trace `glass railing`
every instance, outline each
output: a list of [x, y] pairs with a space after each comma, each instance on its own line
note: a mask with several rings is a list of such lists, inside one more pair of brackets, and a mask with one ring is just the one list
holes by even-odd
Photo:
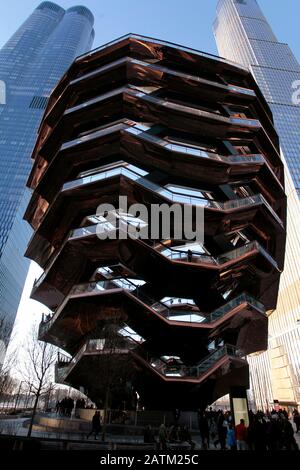
[[255, 308], [256, 310], [265, 315], [265, 309], [264, 305], [253, 297], [248, 294], [243, 293], [231, 300], [221, 307], [220, 307], [208, 315], [207, 315], [205, 319], [205, 323], [212, 323], [225, 315], [230, 312], [235, 308], [245, 303]]
[[260, 120], [243, 117], [226, 116], [216, 111], [198, 108], [194, 108], [190, 106], [177, 103], [164, 98], [155, 96], [144, 87], [140, 87], [132, 85], [127, 85], [107, 92], [99, 96], [90, 99], [84, 102], [67, 109], [64, 114], [69, 115], [75, 112], [100, 103], [119, 94], [126, 93], [130, 95], [159, 106], [167, 107], [170, 109], [179, 111], [190, 114], [194, 114], [198, 116], [219, 121], [230, 124], [255, 128], [261, 128]]
[[91, 98], [84, 102], [73, 106], [73, 107], [66, 109], [65, 113], [63, 114], [68, 115], [76, 111], [80, 110], [85, 109], [94, 104], [100, 103], [110, 98], [123, 93], [127, 91], [132, 88], [134, 90], [134, 86], [128, 85], [128, 87], [124, 86], [118, 87], [120, 88], [115, 88], [102, 94], [95, 97]]
[[268, 252], [258, 243], [257, 244], [257, 248], [260, 253], [278, 270], [279, 270], [278, 265], [276, 262]]
[[165, 377], [176, 378], [199, 378], [217, 363], [221, 359], [226, 356], [237, 358], [242, 358], [242, 353], [235, 347], [230, 345], [226, 345], [214, 351], [203, 359], [201, 362], [194, 366], [187, 366], [183, 364], [179, 357], [173, 358], [152, 358], [150, 355], [140, 344], [133, 341], [128, 341], [125, 346], [110, 348], [106, 348], [103, 344], [99, 345], [99, 340], [95, 339], [89, 341], [80, 349], [76, 355], [67, 362], [63, 362], [59, 361], [56, 365], [56, 381], [63, 383], [74, 367], [86, 352], [92, 352], [102, 354], [116, 354], [132, 350], [134, 354], [147, 362], [150, 367]]
[[[156, 301], [144, 293], [143, 289], [131, 280], [123, 278], [117, 278], [108, 280], [79, 284], [73, 287], [69, 295], [72, 296], [94, 294], [116, 289], [123, 289], [130, 292], [130, 294], [140, 300], [150, 308], [161, 315], [165, 318], [177, 322], [204, 323], [212, 323], [228, 313], [235, 308], [244, 303], [249, 304], [262, 314], [265, 314], [265, 309], [263, 304], [251, 296], [245, 293], [241, 294], [237, 297], [231, 300], [208, 315], [202, 315], [195, 303], [192, 299], [176, 298], [168, 298], [161, 301]], [[179, 310], [178, 306], [192, 307], [194, 310]], [[183, 318], [178, 320], [178, 315]]]
[[254, 241], [246, 244], [241, 247], [234, 249], [224, 254], [217, 256], [213, 256], [190, 250], [186, 251], [182, 251], [175, 248], [171, 248], [167, 246], [162, 242], [153, 240], [147, 240], [146, 243], [153, 247], [157, 251], [161, 253], [168, 258], [177, 261], [182, 261], [196, 263], [207, 263], [217, 265], [221, 265], [228, 262], [239, 258], [245, 254], [247, 254], [255, 250], [260, 252], [264, 256], [274, 265], [277, 266], [277, 264], [269, 254], [260, 246], [258, 242]]
[[[69, 297], [100, 293], [105, 291], [117, 289], [123, 289], [127, 291], [136, 298], [144, 303], [149, 308], [164, 318], [174, 323], [188, 323], [192, 325], [202, 323], [208, 324], [213, 323], [223, 317], [235, 308], [245, 303], [251, 306], [265, 316], [265, 309], [263, 304], [255, 299], [251, 296], [245, 293], [239, 295], [214, 311], [207, 315], [203, 315], [199, 310], [192, 299], [174, 298], [168, 298], [164, 301], [156, 301], [144, 293], [142, 288], [132, 281], [128, 279], [120, 278], [106, 280], [79, 284], [73, 287], [70, 293], [65, 300], [64, 304], [51, 316], [50, 315], [44, 316], [40, 325], [39, 334], [41, 336], [47, 332], [55, 322]], [[179, 305], [187, 307], [190, 306], [193, 310], [184, 310], [180, 311], [178, 308]]]
[[58, 357], [57, 362], [61, 364], [69, 364], [72, 358], [71, 357], [66, 355], [59, 351], [58, 353]]
[[140, 66], [146, 68], [154, 69], [155, 71], [159, 71], [166, 74], [171, 75], [182, 78], [184, 80], [207, 84], [211, 86], [217, 87], [225, 91], [228, 89], [231, 91], [246, 94], [247, 89], [241, 88], [240, 92], [237, 90], [241, 87], [222, 84], [218, 82], [206, 79], [199, 76], [184, 73], [165, 66], [136, 59], [126, 56], [113, 62], [101, 66], [91, 72], [87, 73], [76, 78], [70, 81], [70, 87], [80, 82], [96, 77], [104, 72], [110, 71], [120, 66], [128, 63]]
[[147, 175], [147, 172], [140, 169], [132, 165], [128, 165], [124, 164], [125, 165], [118, 166], [107, 170], [103, 170], [93, 174], [65, 183], [63, 187], [63, 191], [73, 188], [78, 187], [108, 178], [121, 175], [127, 176], [134, 181], [135, 181]]
[[232, 92], [236, 93], [249, 95], [255, 97], [256, 95], [256, 94], [253, 90], [246, 88], [241, 87], [234, 85], [228, 85], [229, 90]]
[[184, 80], [192, 81], [205, 84], [216, 87], [225, 91], [228, 89], [230, 92], [249, 95], [255, 97], [256, 95], [253, 90], [235, 85], [228, 85], [222, 84], [216, 81], [206, 79], [199, 76], [192, 75], [188, 74], [160, 65], [147, 62], [129, 57], [124, 57], [111, 63], [103, 65], [95, 70], [91, 72], [85, 74], [75, 79], [70, 81], [70, 86], [72, 86], [79, 82], [84, 81], [102, 74], [102, 73], [110, 70], [114, 70], [115, 68], [128, 62], [140, 66], [156, 70], [166, 74], [171, 75], [182, 78]]
[[60, 361], [59, 357], [56, 366], [56, 375], [60, 382], [64, 382], [71, 371], [74, 367], [80, 360], [86, 352], [87, 353], [110, 354], [110, 355], [123, 353], [138, 347], [141, 345], [137, 342], [136, 342], [131, 338], [123, 337], [119, 336], [120, 344], [116, 341], [116, 343], [112, 346], [106, 346], [106, 342], [105, 338], [97, 339], [91, 339], [87, 341], [75, 355], [71, 358], [67, 358], [69, 361]]
[[69, 372], [68, 371], [68, 366], [62, 367], [61, 365], [57, 364], [55, 364], [55, 382], [63, 385]]
[[[250, 242], [243, 246], [232, 250], [224, 254], [217, 256], [208, 255], [198, 252], [190, 250], [184, 251], [168, 247], [160, 241], [152, 240], [145, 240], [143, 241], [164, 256], [174, 261], [178, 261], [196, 263], [203, 263], [217, 265], [221, 265], [239, 258], [244, 255], [253, 251], [257, 251], [272, 264], [274, 268], [278, 270], [278, 264], [268, 252], [256, 241]], [[117, 230], [115, 226], [109, 222], [105, 221], [86, 227], [79, 228], [71, 231], [69, 236], [69, 240], [76, 238], [87, 237], [102, 232], [109, 232]], [[47, 269], [34, 284], [35, 289], [40, 286], [48, 273]], [[119, 218], [119, 229], [128, 227], [128, 221]]]
[[130, 39], [130, 38], [138, 40], [148, 42], [146, 41], [154, 42], [160, 45], [169, 47], [173, 49], [178, 49], [198, 56], [203, 57], [219, 62], [232, 65], [238, 69], [249, 71], [246, 67], [238, 63], [219, 57], [219, 56], [207, 53], [194, 49], [166, 41], [146, 36], [139, 35], [130, 33], [120, 37], [101, 46], [94, 49], [89, 52], [77, 57], [76, 62], [80, 61], [85, 58], [90, 56], [106, 48], [114, 45], [118, 43], [123, 40]]
[[162, 243], [158, 241], [147, 240], [146, 243], [153, 247], [156, 251], [160, 253], [164, 256], [174, 261], [180, 261], [196, 263], [200, 261], [204, 263], [216, 264], [215, 258], [210, 255], [206, 255], [202, 253], [193, 250], [183, 251], [168, 247]]
[[168, 149], [174, 152], [185, 153], [193, 156], [197, 156], [216, 160], [221, 161], [227, 163], [245, 163], [249, 162], [258, 163], [264, 163], [265, 160], [262, 154], [233, 155], [223, 156], [209, 151], [205, 151], [196, 147], [186, 145], [177, 143], [176, 144], [168, 142], [167, 140], [158, 137], [152, 134], [145, 132], [134, 125], [126, 128], [125, 132], [138, 136], [150, 142]]
[[106, 280], [94, 282], [79, 284], [73, 287], [70, 293], [71, 297], [72, 296], [91, 293], [95, 293], [107, 290], [116, 289], [120, 288], [121, 289], [125, 289], [131, 291], [137, 289], [136, 285], [126, 279], [122, 279], [118, 278], [113, 280]]
[[111, 69], [113, 69], [119, 66], [119, 65], [126, 64], [128, 61], [133, 62], [141, 62], [136, 60], [129, 57], [123, 57], [121, 58], [116, 60], [116, 61], [108, 63], [93, 71], [80, 76], [70, 81], [70, 85], [73, 85], [77, 83], [96, 76]]
[[221, 255], [217, 258], [218, 264], [222, 264], [236, 259], [250, 252], [255, 250], [259, 252], [261, 254], [277, 269], [279, 268], [278, 267], [277, 263], [267, 251], [256, 241], [247, 244], [239, 248], [226, 253], [223, 255]]
[[233, 124], [237, 124], [243, 126], [258, 128], [262, 128], [261, 127], [260, 121], [259, 121], [255, 119], [242, 118], [234, 117], [230, 117], [230, 122]]
[[196, 305], [193, 299], [188, 298], [176, 297], [167, 297], [163, 299], [163, 302], [167, 305], [171, 307], [177, 305], [181, 306], [184, 305], [189, 305], [195, 307]]
[[236, 357], [240, 358], [241, 354], [239, 350], [235, 347], [230, 345], [226, 345], [221, 348], [211, 353], [211, 354], [198, 364], [196, 368], [197, 372], [197, 376], [201, 375], [204, 373], [223, 357], [225, 356]]
[[129, 178], [133, 181], [137, 181], [138, 184], [159, 194], [174, 202], [202, 206], [209, 208], [222, 210], [226, 211], [227, 210], [235, 209], [250, 205], [259, 204], [263, 204], [271, 213], [280, 225], [283, 225], [279, 217], [267, 201], [261, 194], [250, 196], [245, 198], [229, 200], [230, 201], [220, 202], [200, 196], [183, 194], [165, 187], [160, 186], [144, 177], [147, 173], [131, 165], [126, 166], [122, 165], [108, 170], [104, 170], [92, 175], [89, 175], [79, 179], [68, 182], [63, 186], [63, 190], [67, 190], [73, 188], [78, 187], [118, 175], [123, 175]]
[[[61, 149], [64, 150], [82, 143], [94, 140], [108, 134], [120, 131], [135, 135], [142, 139], [155, 145], [159, 145], [173, 152], [184, 153], [193, 156], [197, 156], [203, 158], [207, 158], [228, 163], [266, 163], [262, 154], [230, 155], [224, 156], [208, 151], [203, 150], [195, 146], [190, 145], [190, 146], [178, 143], [172, 143], [164, 139], [151, 134], [144, 130], [139, 128], [138, 124], [133, 121], [124, 120], [115, 124], [106, 126], [98, 130], [87, 134], [67, 142], [62, 145]], [[257, 122], [254, 120], [236, 118], [238, 124], [242, 124], [245, 120], [245, 125], [252, 126]], [[224, 120], [228, 119], [229, 121], [234, 118], [223, 117]]]
[[61, 150], [65, 150], [69, 148], [88, 141], [93, 140], [112, 133], [117, 132], [121, 130], [125, 130], [128, 126], [128, 124], [124, 123], [119, 123], [117, 124], [108, 126], [103, 129], [93, 132], [83, 136], [77, 138], [66, 142], [61, 146]]
[[199, 378], [204, 374], [209, 371], [210, 368], [214, 367], [219, 360], [226, 356], [237, 358], [242, 358], [242, 353], [235, 347], [230, 345], [226, 345], [214, 351], [206, 357], [198, 364], [194, 366], [188, 367], [183, 364], [179, 358], [167, 361], [160, 358], [151, 358], [148, 352], [144, 351], [140, 348], [134, 351], [135, 354], [145, 360], [151, 368], [157, 371], [162, 376], [176, 379], [181, 378], [185, 379], [194, 378]]
[[253, 251], [258, 251], [259, 246], [258, 242], [254, 241], [246, 244], [236, 249], [234, 249], [217, 257], [214, 259], [216, 263], [216, 264], [220, 265], [237, 259]]
[[261, 124], [259, 120], [245, 117], [241, 117], [227, 116], [213, 110], [209, 110], [198, 108], [194, 108], [190, 106], [177, 103], [173, 101], [169, 101], [163, 98], [158, 98], [144, 91], [140, 91], [137, 87], [130, 86], [130, 90], [127, 92], [138, 97], [146, 101], [149, 101], [157, 105], [167, 106], [171, 109], [181, 111], [187, 113], [197, 114], [199, 117], [202, 116], [206, 118], [229, 123], [235, 125], [250, 127], [255, 128], [262, 128]]
[[[277, 263], [267, 251], [256, 241], [250, 242], [240, 247], [218, 256], [207, 255], [199, 252], [190, 250], [184, 251], [169, 247], [159, 240], [152, 240], [148, 239], [143, 241], [164, 256], [174, 261], [181, 261], [195, 263], [206, 263], [216, 265], [221, 265], [239, 258], [244, 255], [256, 250], [261, 254], [277, 269], [279, 269]], [[108, 232], [117, 230], [115, 226], [109, 222], [102, 222], [92, 226], [76, 229], [71, 232], [70, 238], [83, 237], [95, 234], [104, 231]], [[120, 219], [126, 231], [126, 226], [130, 225], [126, 220]], [[120, 225], [119, 228], [123, 228]]]

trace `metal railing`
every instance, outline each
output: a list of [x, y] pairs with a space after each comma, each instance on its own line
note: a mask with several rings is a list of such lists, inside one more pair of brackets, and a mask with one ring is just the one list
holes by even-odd
[[255, 92], [251, 89], [229, 84], [221, 83], [215, 80], [209, 80], [200, 76], [193, 75], [184, 73], [178, 70], [172, 69], [172, 68], [136, 59], [126, 56], [111, 63], [103, 65], [92, 71], [78, 77], [70, 81], [71, 86], [97, 76], [108, 70], [113, 70], [120, 65], [123, 65], [129, 63], [138, 65], [147, 68], [162, 72], [171, 75], [182, 78], [184, 80], [192, 81], [206, 84], [224, 91], [224, 92], [229, 91], [232, 93], [236, 93], [256, 97]]
[[65, 183], [62, 190], [67, 190], [78, 187], [115, 176], [123, 175], [136, 182], [143, 187], [163, 196], [173, 202], [177, 202], [185, 204], [198, 205], [213, 209], [226, 210], [237, 209], [242, 207], [262, 204], [270, 211], [272, 215], [281, 226], [283, 226], [282, 222], [271, 206], [261, 194], [250, 196], [240, 199], [235, 199], [223, 202], [217, 201], [200, 196], [183, 194], [168, 188], [157, 185], [146, 178], [147, 173], [132, 165], [128, 165], [124, 164], [108, 170], [99, 170], [97, 173]]
[[[262, 154], [230, 155], [225, 156], [217, 154], [213, 152], [205, 151], [195, 146], [177, 143], [172, 143], [165, 139], [149, 133], [143, 129], [139, 129], [138, 124], [133, 124], [135, 125], [128, 126], [123, 130], [127, 133], [135, 135], [149, 142], [167, 149], [174, 152], [185, 153], [194, 156], [212, 159], [226, 163], [246, 163], [248, 162], [265, 164], [265, 159]], [[230, 122], [234, 119], [236, 119], [237, 123], [243, 121], [250, 121], [247, 125], [250, 126], [252, 120], [250, 120], [239, 118], [233, 118], [221, 116], [217, 114], [216, 117], [221, 118]], [[254, 120], [256, 124], [252, 123], [252, 127], [255, 126], [258, 121]]]
[[[164, 256], [174, 261], [209, 264], [219, 266], [228, 262], [233, 261], [253, 251], [259, 252], [273, 267], [279, 271], [278, 264], [268, 252], [256, 241], [250, 242], [243, 246], [232, 250], [224, 254], [216, 256], [207, 255], [202, 253], [190, 250], [183, 251], [166, 246], [161, 241], [149, 240], [144, 240], [145, 243], [150, 245]], [[79, 228], [71, 231], [69, 237], [69, 239], [79, 238], [94, 235], [100, 231], [110, 233], [108, 232], [119, 230], [109, 222], [106, 221], [86, 227]], [[37, 288], [42, 283], [46, 276], [48, 271], [45, 271], [34, 283], [34, 288]], [[128, 222], [120, 218], [125, 227], [129, 225]]]
[[257, 251], [263, 255], [274, 267], [278, 269], [278, 266], [276, 262], [272, 257], [257, 241], [253, 241], [241, 246], [221, 255], [215, 256], [205, 254], [192, 250], [182, 251], [175, 248], [171, 248], [165, 245], [161, 241], [149, 240], [144, 241], [151, 246], [157, 251], [161, 253], [168, 258], [176, 261], [180, 261], [196, 263], [205, 263], [217, 265], [221, 265], [239, 258], [244, 255], [252, 252], [253, 251]]
[[104, 44], [92, 50], [77, 57], [75, 61], [77, 62], [85, 58], [89, 57], [95, 53], [100, 51], [121, 41], [127, 39], [136, 39], [142, 41], [150, 41], [160, 45], [169, 47], [173, 49], [178, 49], [187, 53], [210, 59], [218, 62], [233, 65], [236, 69], [240, 69], [248, 72], [248, 68], [240, 64], [221, 57], [184, 46], [148, 36], [144, 36], [132, 33], [129, 33], [118, 38], [114, 40]]
[[148, 352], [142, 351], [141, 347], [138, 351], [133, 351], [135, 355], [142, 358], [152, 369], [157, 371], [161, 376], [179, 379], [199, 378], [207, 372], [222, 358], [226, 356], [242, 359], [243, 355], [236, 347], [229, 345], [224, 345], [224, 346], [214, 351], [203, 359], [203, 360], [194, 366], [187, 366], [183, 364], [179, 358], [175, 358], [168, 361], [151, 357]]
[[124, 336], [119, 336], [120, 341], [124, 338], [127, 347], [120, 345], [120, 347], [117, 343], [114, 347], [106, 347], [106, 338], [94, 339], [89, 339], [80, 349], [73, 357], [68, 357], [61, 353], [59, 353], [58, 360], [56, 364], [56, 373], [59, 379], [59, 382], [64, 382], [76, 364], [78, 363], [85, 353], [96, 353], [100, 355], [109, 355], [126, 353], [130, 350], [139, 346], [139, 343], [134, 341], [134, 339], [130, 337], [130, 341]]
[[[263, 304], [250, 295], [245, 293], [240, 294], [235, 298], [229, 301], [209, 314], [202, 315], [200, 311], [194, 310], [190, 311], [184, 310], [179, 312], [178, 308], [173, 309], [170, 305], [171, 299], [166, 302], [160, 301], [156, 301], [146, 294], [132, 282], [127, 279], [118, 279], [104, 281], [100, 281], [93, 283], [82, 284], [74, 287], [74, 290], [71, 295], [90, 293], [94, 293], [118, 288], [127, 290], [132, 295], [143, 302], [150, 308], [165, 318], [175, 322], [181, 321], [173, 318], [181, 314], [182, 316], [193, 317], [193, 320], [180, 320], [185, 322], [196, 323], [212, 323], [228, 313], [235, 308], [245, 303], [249, 304], [262, 314], [265, 314], [265, 308]], [[181, 299], [182, 301], [179, 305], [190, 305], [197, 308], [194, 302], [189, 299]], [[199, 319], [198, 321], [194, 319], [198, 315]]]
[[[269, 253], [256, 241], [249, 242], [241, 247], [233, 249], [228, 252], [221, 255], [213, 256], [190, 250], [183, 251], [164, 245], [162, 241], [147, 239], [142, 241], [171, 260], [198, 263], [204, 263], [216, 265], [221, 265], [239, 258], [244, 255], [256, 250], [261, 254], [277, 269], [279, 269], [277, 263]], [[130, 222], [124, 219], [120, 216], [116, 221], [120, 227], [117, 227], [110, 222], [103, 221], [93, 225], [72, 230], [70, 233], [69, 239], [79, 238], [94, 235], [101, 232], [113, 232], [122, 229], [122, 224], [126, 232], [126, 227], [130, 226]]]
[[[195, 146], [177, 143], [172, 143], [165, 139], [157, 136], [148, 132], [143, 129], [139, 128], [139, 124], [132, 121], [124, 120], [123, 122], [119, 122], [105, 127], [85, 135], [66, 142], [62, 145], [61, 149], [64, 150], [85, 142], [91, 141], [106, 135], [116, 132], [124, 131], [126, 133], [132, 134], [146, 141], [164, 148], [173, 152], [185, 153], [194, 156], [216, 160], [225, 163], [248, 163], [248, 162], [260, 164], [266, 163], [265, 157], [261, 154], [225, 155], [227, 156], [220, 155], [213, 152], [205, 151]], [[260, 128], [260, 124], [259, 121], [250, 119], [228, 117], [206, 112], [207, 115], [220, 119], [231, 124], [235, 124], [244, 125], [248, 127]], [[144, 93], [131, 90], [140, 96], [147, 96], [149, 100], [151, 97]], [[94, 103], [100, 100], [100, 98], [96, 98], [85, 104], [85, 105]], [[120, 90], [115, 90], [114, 93], [120, 92]], [[76, 108], [70, 108], [69, 112]]]
[[187, 379], [190, 378], [199, 378], [218, 362], [222, 358], [226, 356], [238, 358], [242, 358], [243, 354], [235, 347], [227, 344], [214, 351], [194, 366], [185, 366], [179, 357], [159, 358], [153, 358], [140, 344], [136, 342], [130, 337], [126, 348], [105, 348], [104, 343], [102, 348], [96, 346], [99, 340], [95, 339], [87, 341], [73, 358], [67, 358], [69, 361], [58, 361], [56, 365], [56, 380], [63, 383], [74, 367], [86, 352], [94, 352], [100, 355], [128, 353], [132, 351], [135, 356], [144, 360], [152, 369], [157, 371], [161, 376]]
[[[262, 314], [265, 315], [265, 309], [263, 304], [250, 295], [245, 293], [240, 294], [235, 298], [229, 301], [209, 314], [202, 314], [191, 299], [182, 299], [181, 306], [185, 306], [189, 305], [195, 309], [191, 310], [183, 310], [181, 311], [177, 308], [172, 308], [172, 303], [170, 307], [171, 298], [165, 302], [155, 300], [143, 292], [142, 287], [138, 286], [128, 279], [120, 278], [104, 280], [95, 282], [85, 283], [74, 286], [69, 295], [70, 297], [94, 294], [117, 289], [123, 289], [136, 298], [141, 301], [149, 308], [164, 318], [176, 323], [184, 322], [192, 325], [199, 323], [208, 324], [216, 321], [237, 307], [243, 304], [248, 304]], [[41, 333], [48, 331], [53, 322], [54, 314], [52, 317], [41, 322]], [[182, 320], [177, 318], [182, 316]]]

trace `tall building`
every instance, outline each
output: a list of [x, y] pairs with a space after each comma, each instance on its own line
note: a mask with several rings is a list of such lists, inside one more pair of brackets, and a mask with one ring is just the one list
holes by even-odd
[[89, 50], [92, 44], [94, 35], [93, 26], [93, 16], [87, 8], [78, 6], [65, 10], [52, 2], [42, 2], [0, 50], [0, 77], [2, 93], [0, 103], [0, 257], [0, 317], [5, 319], [12, 325], [14, 321], [28, 269], [29, 263], [23, 256], [31, 234], [28, 226], [23, 220], [23, 215], [31, 194], [26, 188], [26, 182], [32, 166], [30, 156], [32, 152], [38, 128], [50, 94], [55, 85], [76, 56]]
[[[194, 410], [204, 407], [230, 391], [236, 416], [247, 413], [248, 366], [244, 356], [267, 347], [267, 318], [265, 310], [275, 309], [285, 250], [286, 197], [284, 191], [284, 170], [269, 108], [248, 70], [214, 56], [161, 41], [134, 35], [128, 35], [78, 58], [52, 93], [40, 129], [33, 155], [34, 163], [28, 182], [33, 192], [25, 217], [35, 230], [25, 255], [40, 264], [44, 272], [33, 288], [32, 297], [46, 304], [53, 312], [40, 325], [40, 338], [65, 350], [70, 356], [60, 356], [56, 371], [57, 380], [86, 391], [92, 399], [103, 404], [109, 389], [115, 408], [127, 399], [116, 402], [122, 382], [128, 394], [135, 388], [147, 409], [173, 409]], [[200, 237], [190, 241], [184, 228], [187, 221]], [[162, 233], [159, 214], [161, 210], [164, 222], [169, 219], [169, 234]], [[204, 224], [196, 225], [199, 210], [204, 218]], [[121, 203], [126, 196], [130, 208], [126, 211]], [[181, 215], [189, 208], [189, 218]]]
[[217, 7], [217, 18], [214, 24], [214, 31], [218, 48], [219, 54], [231, 60], [249, 67], [269, 104], [273, 114], [275, 123], [280, 139], [280, 143], [297, 191], [300, 197], [300, 164], [299, 160], [300, 146], [300, 106], [293, 103], [293, 84], [296, 80], [300, 80], [300, 65], [288, 45], [278, 41], [275, 35], [262, 12], [256, 0], [220, 0]]
[[300, 195], [300, 107], [293, 102], [293, 82], [300, 79], [300, 66], [288, 45], [278, 41], [260, 8], [256, 0], [220, 0], [217, 7], [217, 16], [214, 26], [214, 33], [220, 55], [246, 66], [251, 70], [272, 111], [275, 125], [279, 135], [283, 161], [286, 167], [286, 191], [288, 198], [286, 258], [284, 271], [280, 283], [280, 290], [277, 308], [269, 317], [269, 351], [250, 359], [250, 370], [257, 405], [266, 408], [278, 400], [281, 405], [294, 406], [300, 403], [300, 325], [298, 321], [300, 317], [300, 209], [298, 196]]

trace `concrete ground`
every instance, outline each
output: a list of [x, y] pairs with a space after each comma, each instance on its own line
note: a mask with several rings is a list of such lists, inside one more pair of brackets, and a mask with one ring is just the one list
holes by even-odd
[[[32, 432], [32, 437], [50, 440], [52, 439], [70, 441], [70, 448], [79, 450], [100, 448], [113, 449], [115, 444], [123, 448], [126, 444], [130, 446], [139, 445], [143, 445], [143, 436], [127, 435], [118, 435], [106, 433], [105, 445], [102, 441], [100, 435], [96, 441], [92, 435], [88, 440], [86, 432], [66, 431], [62, 429], [46, 429], [41, 426], [35, 426]], [[1, 416], [0, 423], [0, 434], [22, 437], [26, 437], [28, 430], [28, 418], [13, 418], [9, 417], [8, 420]], [[198, 433], [193, 433], [192, 438], [195, 443], [196, 443], [195, 450], [201, 450], [201, 439]], [[295, 434], [295, 438], [300, 450], [300, 432]], [[54, 449], [56, 444], [51, 445], [51, 441], [46, 446]], [[183, 444], [183, 448], [189, 449], [191, 447], [187, 444]], [[209, 449], [216, 450], [212, 442]]]

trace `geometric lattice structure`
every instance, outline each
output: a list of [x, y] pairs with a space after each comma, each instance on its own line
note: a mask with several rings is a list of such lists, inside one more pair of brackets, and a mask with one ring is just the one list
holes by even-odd
[[[248, 387], [248, 366], [244, 355], [265, 349], [267, 345], [267, 312], [276, 307], [278, 284], [284, 261], [286, 201], [283, 184], [284, 173], [270, 111], [253, 78], [246, 69], [214, 56], [168, 43], [135, 35], [128, 35], [78, 58], [53, 91], [46, 110], [33, 155], [34, 163], [28, 184], [34, 191], [25, 216], [35, 231], [25, 255], [40, 264], [45, 272], [33, 287], [32, 297], [48, 306], [54, 313], [40, 325], [40, 339], [55, 344], [69, 353], [73, 360], [61, 357], [57, 367], [57, 380], [86, 389], [93, 400], [99, 400], [102, 369], [112, 352], [110, 331], [119, 339], [113, 353], [116, 366], [130, 360], [131, 384], [148, 408], [189, 409], [204, 407], [236, 386]], [[119, 210], [120, 196], [127, 196], [129, 205], [139, 203], [149, 208], [156, 204], [202, 207], [204, 214], [204, 237], [201, 243], [183, 239], [119, 237], [127, 226], [143, 226], [143, 220], [135, 213], [122, 214]], [[108, 221], [108, 212], [97, 212], [98, 205], [106, 203], [115, 207], [115, 225]], [[97, 235], [116, 233], [116, 238]]]

